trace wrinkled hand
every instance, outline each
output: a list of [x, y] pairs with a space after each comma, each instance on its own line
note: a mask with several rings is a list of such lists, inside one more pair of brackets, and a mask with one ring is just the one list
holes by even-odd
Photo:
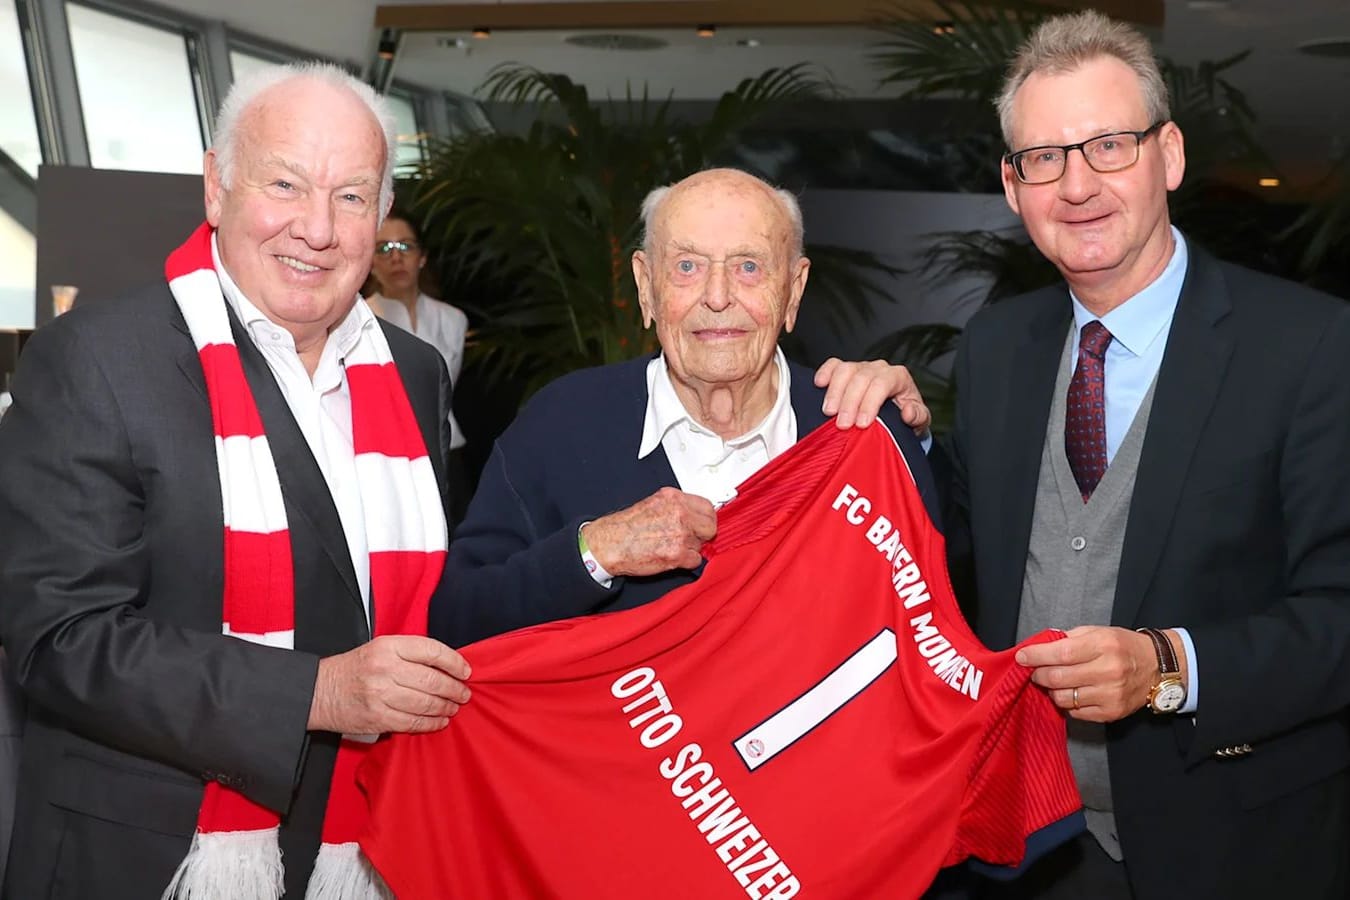
[[931, 414], [907, 368], [877, 360], [866, 362], [845, 362], [833, 357], [824, 362], [816, 371], [814, 380], [815, 386], [826, 388], [826, 395], [822, 408], [826, 415], [834, 416], [837, 428], [866, 427], [875, 419], [885, 401], [890, 398], [900, 409], [902, 421], [921, 437], [927, 434], [931, 420]]
[[[1033, 682], [1047, 689], [1054, 703], [1076, 719], [1102, 723], [1116, 721], [1134, 713], [1145, 705], [1148, 694], [1158, 677], [1158, 656], [1149, 636], [1120, 627], [1082, 626], [1067, 631], [1064, 639], [1020, 648], [1016, 656], [1017, 663], [1034, 668]], [[1077, 709], [1073, 692], [1076, 687], [1077, 691]]]
[[680, 568], [691, 569], [701, 564], [701, 545], [715, 536], [717, 527], [715, 507], [704, 498], [666, 487], [630, 507], [597, 519], [584, 526], [582, 533], [592, 554], [604, 569], [615, 576], [652, 575]]
[[308, 724], [309, 730], [356, 734], [380, 734], [394, 732], [427, 732], [443, 729], [471, 694], [462, 682], [470, 676], [470, 668], [458, 651], [430, 638], [410, 635], [384, 635], [345, 653], [321, 659]]

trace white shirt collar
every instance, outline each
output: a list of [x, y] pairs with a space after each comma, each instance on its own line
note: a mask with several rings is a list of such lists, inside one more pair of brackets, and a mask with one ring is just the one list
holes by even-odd
[[[692, 417], [676, 394], [665, 359], [661, 353], [647, 365], [648, 400], [637, 458], [642, 459], [654, 452], [670, 429], [681, 425], [695, 433], [715, 436]], [[771, 459], [796, 441], [796, 424], [790, 402], [790, 374], [782, 349], [777, 348], [774, 359], [778, 375], [777, 394], [774, 403], [766, 417], [749, 432], [725, 442], [728, 447], [739, 447], [757, 440], [764, 441]]]

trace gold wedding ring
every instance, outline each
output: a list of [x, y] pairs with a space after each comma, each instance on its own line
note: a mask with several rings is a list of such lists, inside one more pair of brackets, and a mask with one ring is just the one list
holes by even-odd
[[1075, 710], [1079, 708], [1079, 688], [1075, 686], [1072, 690], [1072, 706]]

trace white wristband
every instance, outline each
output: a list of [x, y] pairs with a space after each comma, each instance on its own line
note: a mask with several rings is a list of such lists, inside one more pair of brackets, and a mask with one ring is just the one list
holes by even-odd
[[599, 562], [591, 551], [581, 530], [591, 522], [582, 522], [578, 532], [578, 547], [584, 566], [594, 581], [605, 589], [612, 587], [613, 577]]

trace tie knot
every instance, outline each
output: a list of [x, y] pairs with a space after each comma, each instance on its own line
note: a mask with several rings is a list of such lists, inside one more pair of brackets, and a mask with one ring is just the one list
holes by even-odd
[[1098, 321], [1094, 320], [1083, 327], [1080, 337], [1080, 350], [1098, 359], [1102, 359], [1106, 349], [1112, 339], [1111, 333]]

